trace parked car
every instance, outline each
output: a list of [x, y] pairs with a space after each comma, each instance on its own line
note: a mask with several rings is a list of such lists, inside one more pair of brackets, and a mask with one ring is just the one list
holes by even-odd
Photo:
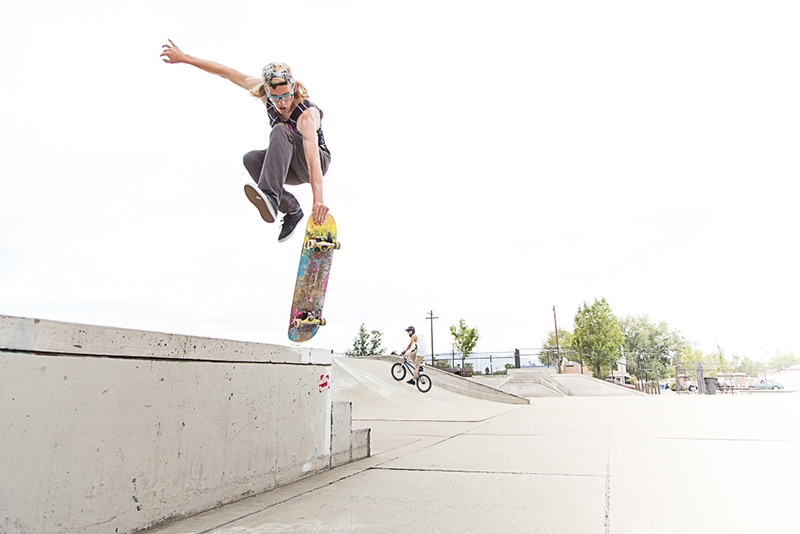
[[623, 383], [618, 380], [610, 378], [607, 378], [606, 381], [629, 389], [634, 389], [635, 391], [636, 387], [635, 386], [631, 384]]
[[783, 384], [770, 380], [762, 379], [752, 384], [752, 387], [758, 389], [766, 389], [777, 390], [784, 389]]

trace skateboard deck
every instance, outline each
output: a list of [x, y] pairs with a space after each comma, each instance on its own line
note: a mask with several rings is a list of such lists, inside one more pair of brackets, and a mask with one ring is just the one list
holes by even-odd
[[331, 215], [327, 215], [322, 225], [316, 225], [312, 214], [307, 222], [296, 282], [289, 325], [288, 336], [291, 341], [302, 342], [310, 340], [326, 322], [322, 312], [334, 250], [338, 248], [336, 223]]

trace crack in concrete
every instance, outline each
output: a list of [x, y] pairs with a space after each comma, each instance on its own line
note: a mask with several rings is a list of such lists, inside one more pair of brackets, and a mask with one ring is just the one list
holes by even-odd
[[610, 482], [611, 478], [610, 471], [610, 439], [607, 437], [607, 460], [605, 480], [605, 508], [604, 512], [605, 514], [604, 523], [605, 533], [610, 534]]
[[606, 475], [571, 473], [556, 473], [538, 472], [516, 471], [484, 470], [451, 469], [441, 468], [419, 468], [403, 467], [381, 466], [372, 466], [370, 470], [404, 471], [413, 472], [433, 472], [452, 473], [475, 474], [515, 475], [532, 476], [572, 477], [598, 478]]

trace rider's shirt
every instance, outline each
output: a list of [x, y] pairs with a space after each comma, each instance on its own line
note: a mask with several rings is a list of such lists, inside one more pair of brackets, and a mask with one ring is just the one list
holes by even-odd
[[427, 355], [427, 347], [425, 343], [424, 339], [422, 335], [418, 334], [417, 337], [418, 339], [416, 345], [416, 351], [417, 355], [422, 356]]
[[[323, 115], [323, 111], [310, 101], [306, 99], [295, 108], [288, 119], [284, 119], [278, 112], [274, 105], [267, 99], [267, 109], [270, 120], [271, 127], [275, 127], [278, 124], [284, 124], [288, 126], [291, 131], [298, 131], [297, 126], [297, 121], [304, 111], [310, 107], [314, 107], [318, 109], [320, 114], [320, 125]], [[319, 148], [330, 156], [330, 151], [326, 145], [321, 125], [317, 132]]]

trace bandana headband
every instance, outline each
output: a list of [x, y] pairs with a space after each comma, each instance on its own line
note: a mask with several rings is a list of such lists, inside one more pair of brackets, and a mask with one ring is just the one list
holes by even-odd
[[[271, 87], [285, 83], [290, 85], [293, 84], [293, 76], [289, 67], [286, 63], [274, 62], [265, 66], [262, 71], [262, 79], [265, 84]], [[286, 81], [278, 84], [273, 85], [273, 79], [282, 79]]]

